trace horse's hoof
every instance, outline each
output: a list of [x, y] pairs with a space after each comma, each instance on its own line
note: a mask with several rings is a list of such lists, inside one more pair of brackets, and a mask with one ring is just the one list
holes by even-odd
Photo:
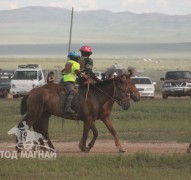
[[91, 148], [89, 147], [83, 147], [82, 146], [81, 151], [87, 153], [89, 152]]
[[93, 145], [89, 143], [88, 146], [90, 149], [94, 146]]
[[[48, 149], [50, 150], [49, 151], [53, 153], [56, 153], [57, 152], [55, 148], [53, 147]], [[47, 147], [46, 150], [48, 150]]]
[[17, 153], [21, 153], [22, 149], [21, 147], [16, 146], [16, 149]]
[[21, 150], [17, 150], [18, 155], [20, 152], [21, 154]]
[[123, 149], [119, 149], [119, 152], [122, 153], [126, 152], [127, 151]]
[[32, 147], [33, 152], [34, 151], [37, 151], [38, 150], [37, 146], [36, 146]]
[[191, 153], [191, 149], [190, 146], [187, 150], [187, 153]]
[[80, 142], [78, 146], [81, 151], [82, 151], [82, 143]]
[[80, 146], [82, 147], [79, 146], [80, 149], [83, 153], [85, 151], [85, 147]]
[[88, 153], [89, 152], [91, 148], [90, 147], [86, 147], [85, 152]]
[[[48, 149], [45, 147], [40, 147], [40, 150], [44, 152], [50, 151], [48, 150], [50, 149]], [[51, 148], [50, 150], [51, 151]], [[53, 152], [53, 151], [52, 150], [52, 152]]]

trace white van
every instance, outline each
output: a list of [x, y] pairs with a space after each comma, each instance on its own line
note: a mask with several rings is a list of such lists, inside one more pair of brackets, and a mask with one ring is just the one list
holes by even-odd
[[27, 65], [19, 65], [18, 68], [14, 73], [12, 78], [11, 79], [11, 83], [10, 94], [12, 94], [14, 96], [21, 96], [25, 95], [32, 89], [36, 87], [40, 87], [44, 85], [45, 84], [45, 80], [43, 71], [39, 65], [35, 64], [29, 64]]

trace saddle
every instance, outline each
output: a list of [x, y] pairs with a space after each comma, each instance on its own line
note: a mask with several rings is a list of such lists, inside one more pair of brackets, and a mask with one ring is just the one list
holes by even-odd
[[[74, 93], [75, 93], [73, 98], [71, 102], [71, 98], [70, 100], [71, 104], [70, 108], [76, 112], [77, 113], [78, 113], [79, 107], [79, 91], [78, 91], [79, 89], [78, 88], [80, 87], [76, 86], [75, 85]], [[59, 93], [58, 91], [61, 101], [61, 108], [64, 114], [65, 110], [66, 108], [67, 110], [67, 103], [68, 97], [71, 95], [66, 91], [60, 91]], [[90, 79], [87, 80], [87, 79], [80, 78], [83, 80], [83, 84], [79, 85], [82, 86], [89, 84], [93, 84], [93, 81]]]

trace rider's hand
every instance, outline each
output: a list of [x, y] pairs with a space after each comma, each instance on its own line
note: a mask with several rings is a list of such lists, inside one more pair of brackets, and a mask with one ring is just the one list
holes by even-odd
[[82, 76], [83, 78], [88, 79], [90, 77], [88, 75], [84, 74], [82, 74]]
[[63, 75], [65, 71], [65, 68], [61, 70], [61, 74]]

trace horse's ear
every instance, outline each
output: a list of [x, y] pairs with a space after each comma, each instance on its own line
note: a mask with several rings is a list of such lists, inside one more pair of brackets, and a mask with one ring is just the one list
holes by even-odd
[[117, 76], [116, 79], [118, 79], [121, 83], [125, 83], [127, 77], [128, 78], [129, 78], [127, 74], [124, 73], [124, 74]]
[[132, 73], [125, 73], [121, 76], [124, 76], [129, 79], [132, 75]]
[[128, 75], [128, 79], [129, 78], [131, 77], [133, 73], [131, 71]]
[[124, 83], [124, 81], [122, 77], [124, 77], [124, 73], [123, 75], [120, 75], [114, 78], [115, 79], [122, 83]]

